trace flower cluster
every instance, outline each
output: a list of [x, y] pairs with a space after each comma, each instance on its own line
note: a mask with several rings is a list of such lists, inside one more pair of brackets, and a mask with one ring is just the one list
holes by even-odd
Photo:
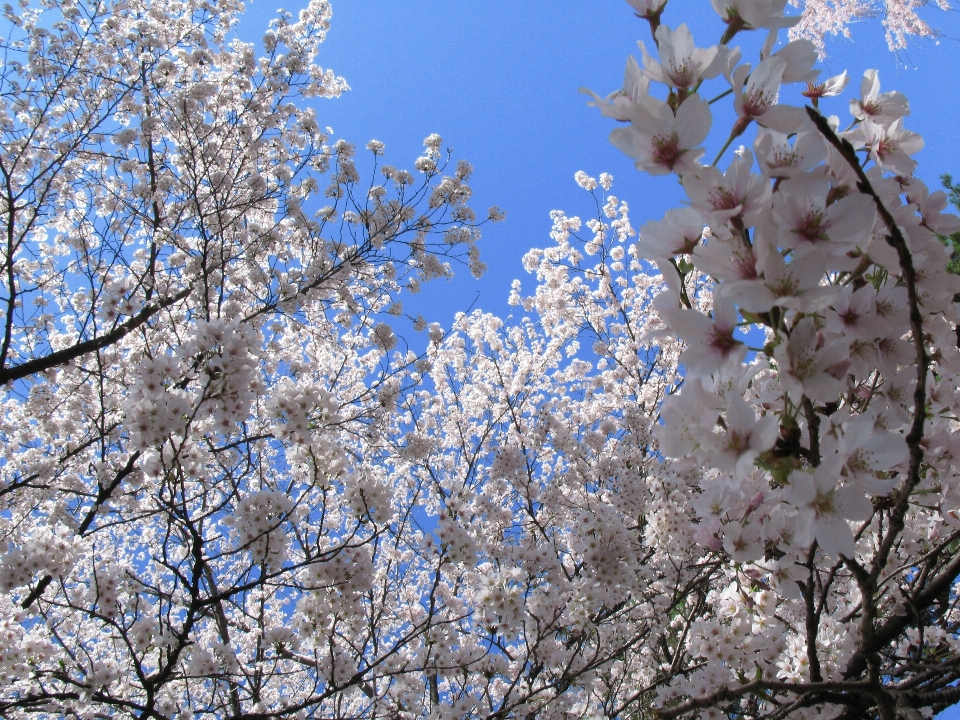
[[[947, 251], [938, 237], [960, 230], [957, 218], [942, 214], [947, 199], [913, 175], [922, 139], [903, 127], [910, 108], [902, 93], [881, 91], [876, 71], [865, 72], [858, 99], [850, 100], [852, 124], [843, 131], [839, 118], [783, 104], [784, 84], [807, 82], [806, 96], [817, 100], [843, 91], [846, 75], [815, 85], [814, 47], [797, 39], [773, 53], [778, 28], [793, 23], [773, 10], [753, 20], [727, 4], [727, 30], [719, 46], [697, 50], [683, 24], [675, 31], [652, 21], [660, 62], [644, 52], [643, 69], [630, 62], [623, 93], [595, 102], [605, 114], [631, 123], [612, 132], [611, 141], [649, 174], [677, 174], [689, 205], [643, 227], [633, 252], [662, 273], [665, 288], [652, 303], [672, 335], [682, 342], [683, 383], [663, 401], [656, 433], [663, 473], [692, 488], [696, 543], [724, 565], [730, 584], [703, 597], [705, 611], [690, 626], [684, 652], [702, 668], [658, 685], [657, 702], [666, 718], [694, 711], [775, 713], [777, 692], [817, 708], [847, 704], [843, 681], [854, 682], [870, 663], [896, 663], [898, 679], [921, 671], [924, 653], [942, 651], [952, 627], [946, 607], [919, 622], [921, 648], [888, 655], [876, 638], [880, 628], [896, 627], [899, 596], [919, 597], [918, 566], [946, 589], [956, 577], [943, 538], [954, 537], [946, 489], [960, 468], [956, 453], [939, 442], [958, 430], [954, 408], [960, 370], [957, 338], [959, 278], [946, 272]], [[736, 119], [713, 165], [700, 165], [712, 121], [702, 82], [723, 72], [732, 93]], [[758, 65], [750, 66], [724, 44], [741, 29], [772, 27]], [[725, 149], [755, 124], [753, 151], [744, 148], [721, 170]], [[896, 702], [939, 708], [936, 692]], [[835, 680], [840, 693], [827, 700], [815, 684]], [[894, 693], [914, 681], [872, 681]], [[667, 101], [653, 96], [656, 83], [666, 86]], [[944, 398], [933, 391], [942, 382], [952, 388]], [[911, 554], [921, 547], [930, 554], [922, 560]]]
[[[298, 16], [280, 12], [257, 51], [229, 34], [243, 6], [238, 0], [25, 2], [10, 22], [0, 76], [0, 213], [5, 221], [0, 326], [0, 706], [8, 716], [437, 718], [832, 717], [918, 718], [952, 702], [960, 657], [957, 292], [939, 236], [959, 230], [945, 198], [913, 176], [920, 139], [908, 130], [908, 102], [866, 72], [847, 127], [818, 111], [846, 89], [846, 73], [818, 83], [815, 46], [804, 40], [778, 46], [785, 0], [717, 0], [719, 44], [698, 48], [687, 25], [666, 25], [664, 0], [629, 0], [653, 36], [627, 65], [623, 90], [594, 103], [622, 124], [611, 137], [643, 171], [678, 178], [687, 202], [637, 229], [611, 175], [575, 174], [590, 209], [577, 215], [553, 211], [549, 246], [530, 250], [509, 297], [516, 316], [463, 313], [447, 328], [418, 316], [427, 347], [418, 355], [397, 338], [403, 291], [450, 274], [457, 261], [481, 275], [468, 162], [451, 163], [440, 136], [430, 135], [409, 171], [383, 163], [385, 146], [333, 140], [303, 98], [337, 95], [346, 84], [313, 62], [331, 18], [328, 2], [312, 0]], [[767, 36], [756, 63], [744, 63], [732, 39], [760, 28]], [[732, 128], [714, 138], [713, 107], [729, 96]], [[810, 110], [784, 104], [793, 91], [812, 102]]]

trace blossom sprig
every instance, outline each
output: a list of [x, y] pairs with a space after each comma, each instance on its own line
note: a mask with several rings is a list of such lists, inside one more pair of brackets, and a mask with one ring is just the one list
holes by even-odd
[[[881, 618], [893, 602], [884, 583], [910, 583], [912, 538], [954, 536], [947, 488], [960, 466], [929, 440], [956, 432], [956, 415], [931, 411], [931, 378], [955, 378], [960, 366], [954, 330], [960, 320], [953, 301], [960, 279], [945, 272], [946, 254], [933, 228], [938, 211], [921, 203], [930, 191], [913, 174], [922, 140], [903, 126], [910, 107], [900, 92], [881, 93], [876, 71], [865, 72], [860, 99], [850, 101], [853, 124], [846, 130], [816, 110], [816, 100], [843, 92], [846, 74], [816, 85], [810, 68], [811, 46], [795, 41], [771, 55], [776, 29], [795, 23], [773, 5], [755, 18], [735, 3], [717, 6], [727, 26], [722, 42], [765, 23], [772, 33], [757, 65], [740, 64], [739, 53], [727, 50], [725, 72], [737, 117], [711, 167], [701, 166], [711, 118], [704, 113], [698, 126], [685, 122], [702, 103], [699, 87], [669, 69], [676, 53], [670, 42], [660, 44], [660, 64], [645, 53], [642, 81], [614, 101], [629, 127], [614, 129], [611, 140], [649, 174], [679, 174], [689, 205], [643, 227], [636, 251], [664, 273], [664, 290], [653, 303], [670, 336], [682, 340], [683, 386], [664, 400], [656, 434], [666, 473], [696, 476], [697, 544], [726, 563], [747, 613], [722, 606], [732, 595], [718, 595], [687, 648], [703, 665], [691, 676], [661, 684], [656, 702], [670, 718], [688, 711], [747, 712], [741, 689], [750, 677], [778, 677], [796, 684], [776, 691], [806, 704], [827, 706], [818, 684], [833, 678], [840, 688], [870, 681], [894, 693], [898, 682], [866, 678], [866, 669], [888, 662], [881, 645], [906, 625]], [[943, 545], [928, 558], [933, 587], [951, 587], [957, 575]], [[723, 171], [719, 166], [727, 148], [753, 124], [759, 126], [755, 156], [742, 148]], [[711, 291], [694, 304], [683, 294], [686, 275], [694, 268], [708, 275]], [[782, 104], [785, 83], [804, 82], [815, 106], [807, 110]], [[928, 621], [937, 647], [955, 630], [945, 609]], [[710, 639], [742, 627], [740, 638], [761, 655], [746, 654]], [[797, 642], [783, 642], [739, 624], [757, 616], [762, 629], [770, 621]], [[684, 50], [684, 58], [718, 57], [724, 47]], [[759, 590], [772, 598], [768, 612], [760, 611], [750, 597]], [[649, 86], [664, 84], [673, 103], [652, 99]], [[897, 678], [924, 671], [901, 658]], [[764, 339], [748, 354], [737, 333]], [[925, 707], [950, 700], [931, 689]], [[893, 321], [889, 299], [895, 295], [901, 304]], [[666, 24], [659, 25], [657, 37], [674, 38]], [[748, 691], [766, 712], [759, 687]], [[831, 649], [824, 644], [829, 633], [838, 637]]]

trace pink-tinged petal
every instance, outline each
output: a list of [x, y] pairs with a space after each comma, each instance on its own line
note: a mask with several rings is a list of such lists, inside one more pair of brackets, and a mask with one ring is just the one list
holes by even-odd
[[813, 66], [817, 61], [817, 53], [815, 45], [808, 39], [799, 39], [790, 42], [780, 50], [774, 54], [774, 57], [782, 57], [786, 62], [782, 78], [782, 83], [813, 82], [819, 74], [820, 70], [813, 70]]
[[645, 139], [637, 131], [633, 126], [619, 127], [612, 130], [609, 137], [610, 141], [613, 145], [627, 156], [635, 159], [643, 155], [643, 146]]
[[831, 242], [844, 245], [854, 245], [859, 246], [867, 241], [876, 221], [876, 208], [872, 198], [866, 195], [860, 194], [843, 198], [828, 207], [826, 212], [827, 228], [827, 234]]
[[755, 70], [751, 73], [741, 96], [735, 100], [735, 106], [739, 115], [754, 118], [761, 116], [771, 107], [776, 104], [784, 68], [786, 63], [783, 58], [772, 57], [761, 62]]
[[762, 280], [747, 283], [737, 284], [737, 297], [741, 307], [748, 312], [759, 313], [766, 312], [776, 305], [778, 299]]
[[845, 71], [839, 75], [834, 76], [821, 83], [808, 83], [807, 88], [801, 94], [806, 97], [815, 98], [830, 97], [838, 95], [845, 89], [850, 79]]
[[850, 558], [854, 557], [856, 546], [852, 531], [846, 521], [837, 515], [829, 515], [816, 519], [816, 540], [825, 553], [834, 557], [844, 556]]
[[676, 208], [668, 211], [662, 221], [649, 221], [641, 229], [640, 238], [636, 245], [639, 256], [646, 259], [671, 257], [678, 254], [690, 254], [701, 241], [704, 226], [700, 214], [692, 208]]
[[861, 100], [865, 100], [873, 98], [878, 94], [880, 86], [877, 69], [867, 69], [864, 73], [861, 83], [860, 92]]
[[758, 124], [784, 134], [795, 133], [808, 118], [803, 108], [778, 104], [769, 108], [761, 115], [755, 118]]
[[873, 514], [873, 505], [860, 489], [853, 487], [846, 486], [836, 490], [835, 495], [839, 505], [840, 512], [845, 519], [862, 522], [870, 519]]
[[694, 95], [687, 98], [680, 106], [677, 111], [674, 127], [681, 148], [692, 148], [702, 143], [709, 133], [712, 123], [712, 116], [709, 108], [709, 104], [698, 96]]
[[706, 245], [699, 245], [693, 249], [693, 262], [697, 269], [726, 284], [739, 282], [744, 280], [759, 282], [757, 275], [757, 259], [752, 248], [738, 241], [727, 242], [713, 236]]

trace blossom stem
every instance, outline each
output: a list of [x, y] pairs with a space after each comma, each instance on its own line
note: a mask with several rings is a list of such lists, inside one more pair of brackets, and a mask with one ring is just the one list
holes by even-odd
[[710, 167], [716, 167], [725, 151], [729, 148], [733, 141], [738, 135], [740, 133], [731, 133], [727, 140], [721, 149], [712, 163]]
[[733, 93], [733, 88], [730, 88], [708, 101], [708, 104], [712, 104], [729, 95]]

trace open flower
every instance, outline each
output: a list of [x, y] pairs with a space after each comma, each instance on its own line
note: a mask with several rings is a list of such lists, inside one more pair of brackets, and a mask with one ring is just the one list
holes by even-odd
[[610, 140], [617, 148], [636, 161], [636, 167], [653, 175], [663, 175], [671, 172], [682, 174], [700, 167], [697, 161], [705, 149], [696, 147], [707, 137], [712, 121], [708, 103], [695, 95], [688, 98], [678, 107], [675, 115], [668, 104], [657, 101], [655, 114], [648, 112], [645, 106], [641, 118], [635, 118], [630, 127], [616, 128], [611, 132]]
[[942, 214], [947, 205], [947, 195], [942, 191], [937, 191], [930, 193], [926, 185], [918, 180], [908, 189], [907, 196], [908, 201], [916, 205], [918, 211], [922, 218], [922, 224], [935, 233], [939, 235], [947, 236], [960, 231], [960, 218], [952, 214]]
[[806, 119], [806, 114], [800, 108], [778, 104], [779, 90], [787, 64], [786, 59], [778, 55], [762, 61], [753, 71], [748, 64], [738, 66], [730, 79], [735, 94], [734, 105], [739, 118], [732, 131], [735, 136], [741, 134], [746, 128], [750, 121], [756, 121], [759, 125], [787, 134], [795, 132]]
[[753, 248], [757, 258], [756, 272], [763, 278], [761, 283], [744, 283], [739, 286], [736, 297], [742, 307], [751, 312], [766, 312], [775, 306], [802, 312], [816, 312], [826, 307], [836, 295], [836, 288], [821, 284], [826, 267], [826, 258], [823, 252], [809, 252], [787, 263], [777, 246], [777, 229], [773, 221], [772, 213], [768, 213], [754, 231]]
[[902, 128], [902, 119], [898, 118], [887, 125], [882, 125], [870, 120], [863, 121], [846, 136], [857, 148], [864, 147], [868, 149], [871, 159], [885, 170], [904, 176], [911, 176], [918, 163], [910, 157], [924, 147], [924, 141], [920, 135]]
[[901, 92], [893, 91], [879, 94], [880, 84], [877, 69], [868, 69], [864, 74], [861, 84], [861, 96], [859, 100], [850, 100], [850, 113], [860, 121], [868, 120], [881, 125], [888, 125], [898, 119], [910, 114], [909, 104], [907, 99]]
[[839, 75], [835, 75], [820, 83], [808, 82], [805, 90], [800, 94], [813, 100], [816, 107], [818, 98], [838, 96], [845, 89], [850, 80], [845, 71]]
[[837, 487], [840, 477], [840, 464], [836, 461], [822, 462], [813, 472], [795, 470], [790, 476], [790, 485], [783, 497], [798, 510], [795, 541], [798, 546], [805, 547], [816, 541], [828, 555], [853, 558], [856, 547], [854, 537], [847, 520], [868, 520], [872, 513], [871, 504], [860, 490], [849, 486]]
[[833, 267], [839, 259], [847, 262], [846, 253], [867, 240], [875, 222], [876, 213], [871, 197], [859, 193], [828, 204], [830, 183], [824, 176], [804, 174], [784, 182], [779, 192], [775, 193], [773, 201], [773, 210], [779, 230], [779, 245], [784, 248], [796, 249], [799, 254], [803, 254], [815, 247], [825, 252], [834, 261], [827, 265], [832, 269], [846, 269]]
[[872, 412], [849, 419], [842, 427], [843, 431], [837, 442], [837, 452], [843, 464], [842, 471], [868, 493], [875, 495], [887, 495], [895, 487], [896, 479], [880, 479], [878, 473], [891, 471], [909, 458], [909, 450], [904, 436], [900, 433], [888, 431], [878, 431], [875, 427], [875, 417]]
[[683, 177], [682, 184], [694, 208], [700, 211], [711, 227], [719, 226], [733, 218], [740, 218], [745, 225], [753, 224], [767, 205], [771, 193], [769, 181], [762, 176], [750, 172], [753, 162], [752, 154], [748, 151], [731, 163], [726, 172], [722, 174], [716, 167], [704, 167]]
[[676, 332], [687, 346], [680, 356], [680, 360], [692, 374], [706, 374], [740, 362], [746, 353], [746, 349], [742, 342], [733, 336], [737, 326], [737, 312], [733, 301], [720, 291], [714, 294], [713, 315], [712, 319], [695, 310], [678, 308], [671, 293], [666, 293], [657, 297], [654, 302], [656, 309], [672, 331]]
[[586, 88], [580, 88], [580, 92], [591, 96], [595, 100], [587, 105], [593, 105], [599, 108], [603, 116], [625, 122], [642, 115], [656, 115], [659, 101], [649, 96], [649, 88], [650, 80], [643, 73], [631, 55], [627, 60], [622, 88], [603, 99], [596, 93]]
[[727, 290], [735, 297], [751, 286], [764, 286], [764, 281], [758, 277], [757, 268], [758, 260], [753, 247], [735, 237], [724, 239], [715, 235], [706, 243], [694, 248], [692, 261], [696, 268], [722, 283]]
[[655, 18], [660, 16], [668, 0], [627, 0], [628, 4], [632, 6], [640, 18]]
[[711, 436], [709, 444], [709, 462], [720, 471], [733, 472], [736, 478], [744, 478], [749, 475], [759, 454], [773, 447], [778, 435], [778, 423], [772, 415], [757, 418], [754, 409], [740, 397], [731, 393], [727, 395], [724, 416], [724, 432]]
[[846, 341], [839, 339], [825, 341], [818, 333], [812, 318], [803, 318], [794, 328], [788, 340], [775, 347], [774, 356], [778, 365], [781, 384], [792, 402], [799, 404], [804, 395], [817, 402], [829, 402], [844, 390], [846, 373], [849, 366], [849, 349]]
[[763, 28], [770, 29], [791, 27], [800, 21], [800, 16], [787, 17], [783, 15], [787, 0], [711, 0], [712, 6], [723, 21], [729, 25], [737, 25], [744, 29], [756, 29]]
[[887, 330], [887, 324], [876, 315], [875, 291], [872, 286], [868, 285], [855, 291], [845, 286], [834, 302], [832, 308], [826, 312], [825, 332], [834, 336], [844, 336], [848, 338], [869, 341], [883, 336]]
[[716, 77], [722, 70], [718, 61], [718, 46], [705, 49], [695, 47], [691, 33], [686, 24], [682, 24], [674, 31], [664, 25], [657, 28], [656, 33], [660, 62], [654, 59], [647, 51], [643, 43], [639, 42], [646, 76], [650, 79], [678, 89], [691, 89], [705, 79]]
[[661, 409], [661, 417], [664, 423], [655, 427], [659, 451], [668, 457], [680, 458], [690, 454], [708, 437], [720, 413], [717, 397], [707, 393], [700, 382], [693, 381], [685, 385], [682, 393], [671, 395], [665, 400]]
[[754, 145], [754, 150], [762, 172], [770, 178], [788, 178], [814, 167], [826, 158], [826, 148], [822, 136], [809, 122], [796, 135], [792, 146], [788, 135], [769, 129], [759, 130]]
[[639, 257], [648, 259], [673, 257], [678, 254], [690, 254], [702, 239], [704, 225], [700, 213], [691, 208], [676, 208], [668, 211], [662, 221], [649, 221], [641, 228], [639, 240], [635, 246]]
[[756, 522], [745, 525], [735, 522], [723, 526], [723, 547], [735, 563], [742, 563], [755, 561], [763, 557], [764, 549], [759, 526]]
[[[816, 79], [820, 74], [820, 70], [812, 69], [817, 60], [817, 53], [815, 44], [807, 39], [797, 39], [788, 43], [771, 56], [780, 57], [786, 61], [781, 82], [785, 84], [802, 82], [809, 83]], [[761, 52], [761, 59], [769, 57], [778, 36], [778, 32], [775, 28], [769, 32], [767, 40]]]

